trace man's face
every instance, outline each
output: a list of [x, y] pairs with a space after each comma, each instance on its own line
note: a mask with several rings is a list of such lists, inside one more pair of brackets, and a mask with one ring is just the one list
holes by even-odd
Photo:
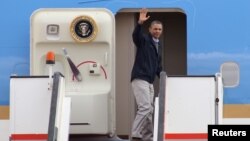
[[157, 39], [159, 39], [162, 33], [163, 28], [162, 30], [162, 24], [154, 24], [149, 27], [149, 31], [152, 36]]

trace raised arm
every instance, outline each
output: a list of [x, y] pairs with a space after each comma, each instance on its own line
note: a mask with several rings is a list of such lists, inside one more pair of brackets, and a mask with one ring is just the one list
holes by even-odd
[[136, 47], [140, 47], [141, 45], [141, 41], [142, 43], [144, 36], [143, 38], [142, 26], [141, 26], [144, 22], [150, 18], [150, 16], [147, 16], [148, 10], [146, 8], [142, 8], [141, 10], [140, 8], [140, 13], [138, 21], [138, 23], [135, 28], [133, 32], [133, 42], [135, 43]]

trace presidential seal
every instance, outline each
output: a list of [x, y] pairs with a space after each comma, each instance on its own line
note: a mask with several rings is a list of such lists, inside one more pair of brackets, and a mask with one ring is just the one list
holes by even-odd
[[76, 18], [72, 21], [70, 28], [70, 31], [73, 38], [78, 42], [89, 42], [93, 40], [96, 37], [97, 33], [97, 26], [95, 22], [91, 17], [87, 16], [80, 16]]

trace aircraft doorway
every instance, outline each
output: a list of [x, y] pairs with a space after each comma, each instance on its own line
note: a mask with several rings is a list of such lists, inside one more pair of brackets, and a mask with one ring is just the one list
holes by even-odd
[[[135, 26], [137, 22], [139, 14], [139, 9], [122, 9], [115, 15], [116, 25], [116, 122], [117, 132], [118, 136], [124, 136], [129, 135], [134, 117], [135, 109], [135, 105], [130, 83], [130, 76], [134, 60], [135, 48], [132, 39], [132, 33]], [[180, 9], [149, 9], [150, 20], [144, 23], [144, 31], [147, 32], [151, 20], [160, 20], [163, 24], [163, 32], [160, 40], [163, 46], [162, 59], [163, 66], [163, 70], [167, 72], [167, 75], [187, 75], [187, 29], [186, 16], [184, 12]], [[158, 93], [158, 89], [159, 81], [156, 80], [154, 85], [155, 87], [155, 93]]]

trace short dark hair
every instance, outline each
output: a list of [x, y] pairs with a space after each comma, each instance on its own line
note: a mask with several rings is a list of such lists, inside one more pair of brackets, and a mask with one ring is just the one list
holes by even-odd
[[162, 22], [158, 20], [155, 20], [151, 22], [150, 27], [155, 24], [161, 24], [162, 26]]

